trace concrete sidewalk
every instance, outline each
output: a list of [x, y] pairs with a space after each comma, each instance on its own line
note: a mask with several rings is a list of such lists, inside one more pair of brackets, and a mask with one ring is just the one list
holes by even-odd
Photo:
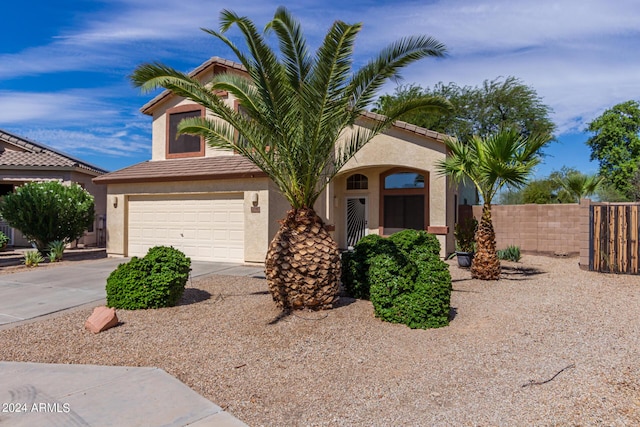
[[0, 424], [10, 426], [118, 426], [193, 426], [202, 427], [206, 426], [233, 427], [246, 425], [159, 368], [142, 368], [0, 362]]
[[[0, 424], [16, 426], [245, 426], [243, 423], [162, 370], [157, 368], [142, 368], [0, 362]], [[102, 258], [8, 274], [0, 275], [0, 329], [11, 327], [21, 322], [90, 303], [103, 304], [106, 297], [106, 279], [111, 272], [128, 259], [118, 258]], [[193, 261], [192, 266], [192, 278], [214, 274], [236, 276], [264, 277], [264, 268], [257, 266]]]

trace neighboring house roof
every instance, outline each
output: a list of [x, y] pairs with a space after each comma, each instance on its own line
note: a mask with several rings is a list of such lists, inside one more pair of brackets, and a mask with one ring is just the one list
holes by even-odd
[[186, 181], [217, 179], [229, 179], [267, 177], [258, 167], [241, 155], [227, 155], [223, 156], [147, 161], [92, 179], [95, 184], [113, 184], [122, 183], [145, 182]]
[[[196, 77], [203, 72], [213, 66], [218, 66], [239, 71], [246, 73], [246, 69], [242, 64], [216, 56], [211, 58], [199, 66], [188, 74], [192, 77]], [[433, 131], [402, 121], [397, 121], [393, 123], [393, 127], [421, 135], [430, 137], [442, 142], [446, 140], [449, 136], [444, 134]], [[169, 90], [165, 90], [141, 107], [140, 111], [145, 114], [152, 115], [155, 106], [172, 95]], [[376, 120], [381, 121], [385, 116], [371, 112], [364, 112], [361, 116], [366, 119]]]
[[20, 151], [0, 148], [0, 169], [17, 168], [31, 169], [44, 168], [56, 168], [66, 170], [75, 170], [94, 175], [100, 175], [108, 172], [107, 170], [100, 168], [59, 151], [53, 149], [43, 144], [21, 137], [0, 129], [0, 141], [25, 151]]

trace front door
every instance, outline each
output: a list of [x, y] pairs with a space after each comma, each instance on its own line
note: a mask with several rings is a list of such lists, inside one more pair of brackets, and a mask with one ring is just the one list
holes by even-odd
[[363, 237], [367, 234], [367, 227], [368, 223], [367, 218], [367, 199], [364, 197], [349, 197], [346, 199], [347, 213], [346, 217], [347, 219], [346, 223], [347, 235], [347, 247], [353, 246]]

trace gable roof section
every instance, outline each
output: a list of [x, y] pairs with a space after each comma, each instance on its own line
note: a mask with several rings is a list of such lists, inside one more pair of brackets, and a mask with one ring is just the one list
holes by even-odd
[[133, 183], [138, 182], [166, 182], [223, 179], [254, 178], [267, 176], [258, 167], [241, 155], [227, 155], [225, 156], [177, 159], [150, 161], [143, 162], [93, 179], [94, 183], [101, 184]]
[[93, 175], [102, 175], [108, 171], [51, 148], [43, 144], [35, 142], [26, 138], [17, 136], [6, 131], [0, 129], [0, 141], [17, 147], [25, 151], [19, 151], [4, 149], [0, 149], [0, 168], [28, 168], [32, 169], [41, 168], [56, 168], [72, 170], [78, 170]]
[[[211, 67], [219, 66], [225, 68], [240, 71], [246, 73], [246, 69], [242, 64], [216, 56], [211, 58], [187, 74], [192, 77], [196, 77]], [[393, 127], [420, 135], [432, 138], [440, 142], [444, 142], [449, 136], [444, 134], [421, 127], [402, 121], [397, 121], [393, 123]], [[169, 90], [165, 90], [141, 107], [140, 111], [145, 114], [152, 115], [155, 106], [172, 95]], [[382, 120], [384, 116], [376, 113], [365, 111], [361, 116], [366, 119], [378, 121]]]
[[[211, 67], [219, 66], [228, 69], [240, 71], [246, 73], [246, 69], [242, 64], [216, 56], [211, 58], [187, 74], [191, 77], [196, 77]], [[153, 107], [173, 94], [169, 90], [165, 90], [140, 108], [141, 112], [148, 115], [152, 115]]]

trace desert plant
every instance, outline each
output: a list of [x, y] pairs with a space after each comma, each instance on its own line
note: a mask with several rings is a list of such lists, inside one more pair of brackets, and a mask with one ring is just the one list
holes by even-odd
[[518, 246], [510, 245], [505, 249], [497, 251], [497, 255], [499, 259], [504, 260], [512, 261], [517, 263], [521, 258], [520, 248]]
[[353, 252], [348, 253], [343, 265], [345, 273], [343, 277], [345, 288], [352, 296], [360, 298], [370, 298], [374, 307], [375, 315], [383, 320], [396, 323], [402, 323], [412, 328], [427, 328], [447, 326], [450, 308], [451, 280], [447, 265], [439, 258], [440, 246], [436, 237], [423, 231], [405, 230], [386, 238], [370, 235], [360, 240], [355, 246]]
[[59, 240], [50, 242], [48, 247], [49, 249], [49, 256], [50, 262], [54, 262], [62, 260], [64, 251], [66, 248], [66, 242]]
[[77, 184], [65, 185], [56, 181], [42, 183], [34, 182], [28, 183], [16, 188], [14, 193], [6, 194], [0, 201], [0, 214], [10, 226], [21, 231], [28, 240], [33, 241], [40, 252], [45, 253], [50, 242], [59, 240], [69, 242], [80, 238], [90, 226], [94, 220], [94, 198]]
[[466, 253], [474, 252], [475, 248], [475, 234], [478, 223], [476, 219], [473, 216], [472, 218], [468, 218], [455, 224], [454, 231], [454, 235], [456, 242], [456, 250], [460, 252], [468, 252]]
[[434, 328], [448, 325], [450, 308], [451, 278], [447, 264], [439, 258], [440, 246], [436, 237], [423, 231], [405, 230], [388, 237], [396, 246], [396, 251], [376, 256], [371, 262], [370, 273], [370, 295], [376, 316], [386, 321], [405, 324], [411, 328]]
[[25, 266], [30, 267], [37, 267], [40, 263], [44, 261], [44, 259], [39, 251], [33, 250], [35, 251], [26, 251], [24, 254], [24, 262]]
[[4, 249], [7, 244], [8, 244], [9, 240], [8, 236], [4, 233], [5, 232], [0, 231], [0, 250]]
[[450, 154], [436, 166], [439, 172], [452, 178], [453, 182], [472, 182], [483, 200], [482, 215], [475, 236], [476, 250], [471, 268], [471, 277], [486, 280], [499, 280], [501, 272], [500, 263], [496, 253], [495, 234], [491, 217], [491, 202], [502, 187], [521, 188], [536, 165], [540, 163], [540, 150], [551, 140], [551, 136], [546, 134], [532, 134], [524, 137], [515, 130], [505, 129], [485, 138], [476, 136], [467, 141], [449, 139], [445, 141]]
[[[338, 298], [340, 271], [340, 255], [337, 245], [314, 210], [314, 204], [331, 180], [360, 149], [405, 113], [424, 108], [447, 108], [451, 105], [441, 98], [427, 97], [400, 103], [384, 117], [367, 127], [357, 129], [354, 125], [385, 83], [396, 78], [403, 67], [423, 58], [444, 56], [445, 46], [432, 38], [423, 36], [409, 37], [392, 44], [358, 70], [353, 70], [353, 54], [356, 37], [363, 25], [335, 21], [315, 53], [311, 52], [299, 24], [286, 8], [280, 6], [262, 34], [250, 19], [228, 10], [221, 11], [221, 31], [205, 30], [232, 50], [247, 72], [242, 76], [236, 71], [215, 75], [212, 81], [202, 83], [198, 79], [158, 63], [144, 64], [135, 70], [132, 77], [133, 83], [148, 92], [161, 87], [205, 107], [210, 114], [205, 117], [184, 119], [178, 126], [179, 133], [202, 136], [210, 146], [234, 151], [246, 157], [265, 173], [291, 205], [269, 247], [265, 262], [265, 271], [269, 290], [276, 304], [283, 309], [330, 309]], [[238, 27], [248, 49], [241, 49], [225, 34], [233, 27]], [[219, 96], [220, 91], [228, 92], [241, 102], [242, 111], [236, 109]], [[270, 43], [264, 35], [275, 35], [278, 43]], [[279, 45], [280, 52], [273, 51], [273, 45]]]
[[191, 260], [180, 251], [171, 247], [157, 246], [150, 249], [143, 258], [134, 257], [127, 263], [120, 264], [110, 275], [107, 280], [106, 290], [107, 296], [107, 306], [130, 310], [173, 306], [177, 304], [183, 294], [189, 275]]

